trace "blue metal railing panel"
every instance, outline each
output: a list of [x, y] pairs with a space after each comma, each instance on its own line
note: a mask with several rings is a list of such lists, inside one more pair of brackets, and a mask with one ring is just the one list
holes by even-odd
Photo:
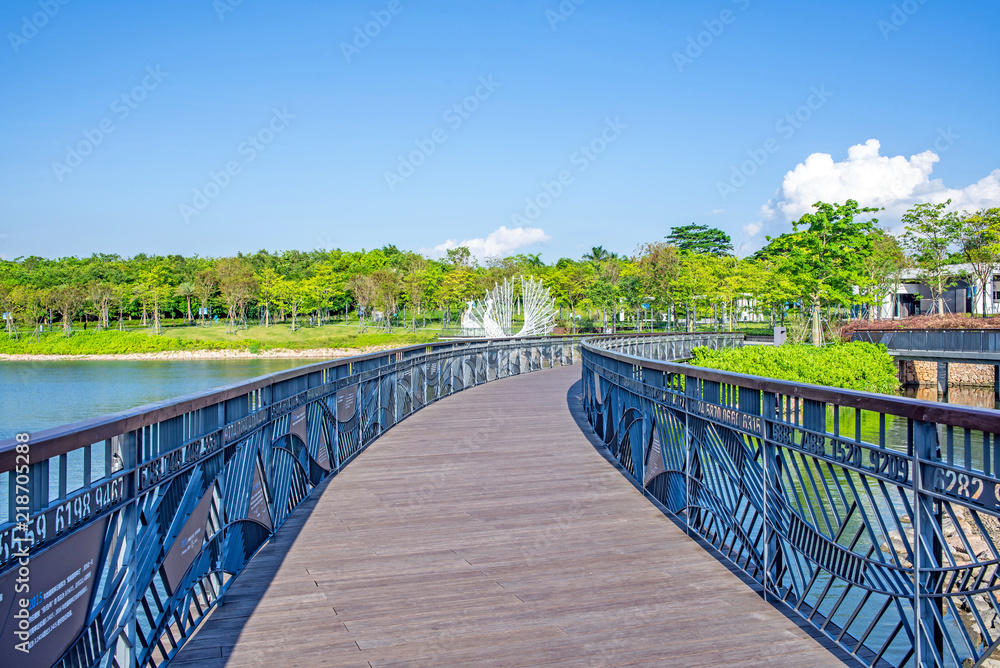
[[[644, 467], [625, 467], [635, 482], [764, 589], [766, 599], [788, 607], [865, 666], [979, 666], [1000, 647], [1000, 446], [1000, 412], [799, 384], [655, 361], [664, 349], [636, 349], [625, 340], [584, 340], [584, 401], [588, 419], [621, 462], [625, 444], [642, 435], [642, 449], [628, 453], [633, 460], [663, 459], [648, 477]], [[936, 332], [859, 332], [857, 338], [897, 346], [987, 347], [997, 337]], [[632, 417], [627, 430], [608, 428], [621, 420], [620, 405], [629, 405]], [[718, 338], [716, 345], [740, 345], [737, 341]]]
[[967, 354], [971, 356], [968, 361], [975, 364], [975, 355], [988, 355], [982, 363], [995, 363], [1000, 355], [1000, 330], [991, 329], [977, 330], [859, 330], [852, 334], [852, 341], [861, 341], [885, 345], [891, 353], [923, 353], [932, 357], [935, 353], [956, 354]]
[[[417, 409], [479, 383], [554, 366], [575, 364], [579, 359], [578, 337], [542, 337], [531, 339], [463, 341], [418, 346], [301, 367], [230, 386], [30, 435], [26, 443], [0, 442], [0, 473], [7, 472], [11, 502], [10, 520], [0, 526], [0, 612], [14, 620], [11, 593], [22, 561], [37, 564], [42, 583], [64, 574], [73, 585], [47, 585], [39, 595], [34, 587], [27, 611], [33, 618], [29, 636], [39, 638], [28, 665], [91, 666], [159, 666], [171, 659], [259, 549], [321, 482], [334, 474], [381, 434]], [[73, 599], [68, 622], [45, 615], [57, 602]], [[83, 480], [82, 487], [68, 492], [68, 478]], [[84, 470], [68, 472], [69, 461]]]

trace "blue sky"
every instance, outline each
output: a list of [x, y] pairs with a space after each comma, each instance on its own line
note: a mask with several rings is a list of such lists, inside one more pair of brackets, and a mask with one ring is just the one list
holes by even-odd
[[978, 2], [837, 2], [522, 0], [487, 2], [420, 0], [289, 0], [152, 0], [8, 0], [0, 9], [0, 256], [175, 253], [217, 256], [260, 249], [373, 248], [387, 243], [432, 254], [467, 240], [480, 255], [538, 251], [548, 263], [598, 245], [629, 254], [641, 243], [660, 239], [674, 226], [697, 221], [722, 228], [748, 253], [782, 231], [816, 199], [854, 199], [886, 207], [881, 221], [892, 227], [909, 204], [952, 197], [963, 208], [1000, 204], [1000, 134], [997, 120], [1000, 5]]

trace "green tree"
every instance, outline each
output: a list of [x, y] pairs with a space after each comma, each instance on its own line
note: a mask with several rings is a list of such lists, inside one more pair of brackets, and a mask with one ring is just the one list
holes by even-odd
[[174, 289], [169, 283], [169, 276], [167, 268], [162, 263], [151, 263], [141, 271], [139, 284], [142, 290], [145, 303], [152, 305], [152, 321], [151, 326], [153, 333], [158, 335], [162, 333], [161, 311], [164, 303], [174, 293]]
[[381, 309], [383, 316], [382, 326], [386, 332], [391, 332], [392, 318], [398, 310], [398, 299], [402, 289], [402, 284], [398, 271], [390, 268], [385, 268], [374, 272], [371, 277], [376, 289], [376, 305]]
[[472, 269], [466, 266], [459, 265], [445, 274], [437, 292], [439, 303], [448, 323], [451, 319], [451, 308], [456, 307], [461, 307], [474, 296], [476, 287], [476, 276]]
[[862, 258], [869, 252], [869, 234], [878, 220], [859, 221], [855, 218], [861, 214], [875, 212], [880, 209], [859, 206], [855, 200], [848, 200], [844, 205], [819, 202], [813, 205], [817, 212], [805, 214], [793, 224], [793, 232], [773, 239], [758, 255], [777, 260], [776, 270], [788, 273], [804, 306], [808, 305], [811, 311], [812, 343], [818, 346], [824, 344], [821, 309], [824, 304], [850, 304], [854, 297], [854, 288], [860, 280]]
[[272, 266], [265, 266], [254, 274], [257, 287], [257, 296], [264, 327], [271, 327], [271, 320], [270, 305], [279, 303], [282, 295], [280, 293], [283, 288], [283, 279]]
[[250, 264], [244, 258], [222, 258], [216, 262], [216, 274], [218, 278], [219, 289], [227, 307], [227, 333], [234, 333], [241, 329], [247, 329], [246, 309], [257, 288]]
[[371, 277], [363, 274], [359, 274], [351, 277], [348, 281], [347, 287], [359, 309], [359, 333], [366, 331], [366, 318], [370, 318], [373, 307], [377, 297], [377, 288]]
[[731, 238], [723, 231], [706, 225], [692, 223], [688, 225], [671, 228], [671, 232], [665, 238], [669, 244], [673, 245], [683, 251], [719, 256], [731, 254], [733, 250]]
[[97, 316], [96, 332], [108, 328], [109, 311], [114, 295], [114, 285], [101, 281], [92, 281], [86, 285], [86, 297], [91, 303]]
[[608, 315], [610, 310], [612, 317], [611, 333], [615, 331], [614, 314], [618, 297], [617, 287], [621, 276], [622, 267], [619, 261], [607, 255], [608, 259], [596, 263], [595, 277], [588, 290], [587, 295], [593, 305], [601, 310], [602, 316], [602, 331], [608, 334]]
[[314, 269], [313, 275], [309, 281], [309, 288], [311, 295], [310, 302], [316, 307], [318, 324], [322, 325], [324, 320], [335, 307], [338, 302], [343, 300], [345, 294], [344, 285], [345, 275], [337, 272], [330, 262], [323, 262]]
[[944, 317], [944, 293], [957, 282], [959, 275], [953, 266], [952, 253], [961, 236], [962, 224], [958, 214], [944, 211], [951, 203], [950, 199], [942, 203], [936, 204], [924, 203], [915, 205], [902, 216], [902, 222], [906, 225], [903, 241], [905, 247], [910, 250], [920, 273], [919, 279], [928, 285], [938, 315]]
[[642, 279], [647, 295], [651, 298], [653, 306], [666, 313], [673, 311], [675, 292], [674, 287], [679, 278], [681, 269], [681, 253], [677, 247], [661, 242], [653, 242], [642, 245], [639, 250], [638, 258], [638, 272]]
[[591, 251], [583, 256], [583, 260], [596, 266], [605, 261], [611, 258], [613, 254], [608, 251], [601, 246], [592, 247]]
[[711, 302], [716, 283], [710, 255], [682, 251], [679, 255], [679, 268], [676, 277], [671, 286], [673, 294], [673, 301], [675, 305], [679, 304], [685, 307], [687, 331], [692, 332], [696, 330], [698, 305], [706, 305]]
[[963, 212], [960, 216], [960, 226], [959, 243], [965, 260], [971, 265], [977, 289], [982, 299], [982, 316], [987, 316], [987, 294], [997, 266], [1000, 261], [1000, 208], [990, 208], [972, 212]]
[[45, 314], [45, 305], [48, 299], [47, 290], [33, 287], [29, 285], [16, 285], [11, 288], [8, 298], [15, 321], [20, 324], [23, 329], [30, 330], [35, 341], [39, 340], [39, 321]]
[[203, 325], [210, 316], [209, 309], [209, 301], [216, 288], [217, 280], [216, 274], [213, 270], [207, 269], [199, 272], [195, 280], [196, 292], [200, 302], [199, 317]]
[[177, 287], [174, 295], [185, 298], [186, 302], [187, 321], [190, 325], [193, 323], [192, 302], [193, 297], [197, 295], [197, 286], [191, 281], [182, 281]]
[[51, 289], [46, 293], [47, 300], [46, 304], [61, 316], [64, 335], [68, 337], [73, 333], [72, 322], [85, 300], [85, 295], [80, 286], [72, 284], [62, 284]]
[[456, 248], [446, 250], [446, 262], [456, 267], [472, 267], [474, 262], [469, 247], [461, 246]]
[[307, 281], [300, 279], [288, 279], [278, 276], [273, 286], [273, 300], [280, 308], [291, 315], [290, 330], [294, 332], [299, 329], [298, 316], [300, 310], [309, 298], [309, 286]]

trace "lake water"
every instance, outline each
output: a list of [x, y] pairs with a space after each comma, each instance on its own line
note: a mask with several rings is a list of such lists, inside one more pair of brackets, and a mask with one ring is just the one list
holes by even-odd
[[320, 361], [307, 359], [232, 359], [228, 360], [183, 360], [116, 361], [98, 360], [49, 361], [0, 361], [0, 439], [12, 438], [16, 433], [36, 431], [128, 409], [148, 403], [223, 386], [270, 373]]

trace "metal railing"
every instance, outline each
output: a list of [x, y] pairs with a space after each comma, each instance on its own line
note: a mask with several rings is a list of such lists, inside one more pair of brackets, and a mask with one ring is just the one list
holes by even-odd
[[1000, 330], [862, 330], [853, 332], [852, 341], [861, 341], [885, 345], [891, 353], [901, 355], [925, 353], [929, 356], [940, 357], [942, 353], [949, 353], [962, 358], [972, 355], [980, 355], [982, 359], [992, 361], [1000, 360]]
[[789, 608], [865, 666], [980, 666], [1000, 647], [1000, 548], [1000, 412], [794, 383], [657, 361], [643, 342], [603, 338], [582, 341], [584, 404], [592, 426], [633, 481], [759, 585], [766, 599]]
[[170, 660], [261, 547], [321, 482], [337, 473], [383, 432], [425, 405], [474, 385], [545, 368], [570, 364], [579, 359], [579, 338], [543, 337], [530, 339], [443, 343], [406, 348], [296, 368], [213, 391], [196, 394], [0, 442], [0, 480], [9, 490], [9, 507], [0, 524], [0, 655], [2, 665], [134, 667], [160, 665]]

